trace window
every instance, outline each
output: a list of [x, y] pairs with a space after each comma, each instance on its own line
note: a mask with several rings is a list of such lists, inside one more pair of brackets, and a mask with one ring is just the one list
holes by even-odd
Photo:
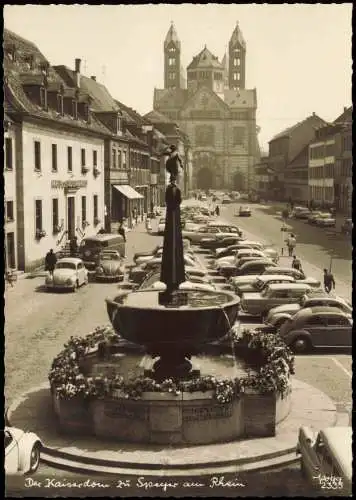
[[72, 115], [74, 119], [77, 119], [78, 117], [78, 108], [77, 104], [78, 104], [76, 100], [72, 100]]
[[41, 145], [39, 141], [35, 141], [34, 144], [35, 165], [35, 170], [37, 171], [41, 171]]
[[319, 316], [313, 316], [309, 318], [308, 318], [305, 323], [304, 326], [309, 327], [321, 326], [325, 325], [325, 322], [323, 318]]
[[6, 217], [8, 221], [13, 221], [14, 219], [13, 201], [7, 201], [6, 204]]
[[232, 141], [233, 145], [243, 145], [245, 142], [245, 127], [234, 127], [232, 133]]
[[215, 131], [213, 126], [207, 125], [200, 125], [195, 127], [195, 140], [196, 146], [213, 146], [215, 142], [214, 133]]
[[35, 228], [36, 232], [38, 231], [42, 231], [42, 200], [35, 200]]
[[175, 64], [175, 58], [171, 57], [168, 59], [168, 65], [170, 66], [174, 66]]
[[94, 195], [93, 198], [93, 212], [94, 220], [98, 218], [98, 195]]
[[176, 78], [176, 73], [174, 72], [170, 72], [169, 75], [169, 79], [171, 80], [175, 80]]
[[12, 162], [12, 140], [10, 137], [6, 137], [5, 142], [5, 168], [8, 170], [12, 170], [13, 165]]
[[52, 170], [53, 172], [57, 172], [58, 171], [57, 158], [57, 144], [52, 144]]
[[233, 80], [236, 81], [238, 80], [238, 76], [237, 78], [238, 73], [233, 73]]
[[86, 207], [86, 196], [82, 196], [81, 199], [81, 203], [82, 221], [83, 226], [84, 224], [87, 220]]
[[64, 113], [63, 106], [63, 96], [60, 94], [58, 94], [57, 97], [57, 111], [62, 117]]
[[122, 160], [123, 164], [122, 162], [122, 168], [125, 169], [127, 168], [126, 163], [126, 151], [123, 151]]
[[69, 146], [67, 148], [67, 166], [68, 172], [72, 172], [72, 148], [73, 147]]
[[53, 200], [52, 198], [52, 224], [53, 232], [57, 232], [56, 231], [59, 225], [59, 211], [58, 198], [54, 198]]
[[238, 67], [236, 66], [240, 66], [240, 58], [235, 57], [233, 61], [233, 66]]
[[93, 150], [93, 166], [96, 167], [97, 165], [97, 151], [95, 150]]
[[330, 326], [339, 326], [337, 327], [344, 326], [350, 326], [349, 320], [346, 318], [342, 316], [334, 315], [336, 316], [328, 316], [327, 319], [327, 325]]
[[122, 167], [122, 159], [121, 150], [117, 150], [117, 164], [119, 169], [123, 168]]
[[116, 160], [116, 150], [114, 147], [112, 150], [112, 168], [116, 168], [117, 167]]
[[86, 166], [86, 150], [83, 148], [81, 148], [81, 166], [84, 167]]

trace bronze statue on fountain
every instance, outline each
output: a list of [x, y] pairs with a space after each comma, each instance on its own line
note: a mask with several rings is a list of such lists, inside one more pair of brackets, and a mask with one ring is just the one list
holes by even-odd
[[237, 317], [239, 300], [234, 294], [220, 291], [179, 290], [179, 285], [185, 281], [185, 270], [180, 211], [181, 200], [181, 192], [177, 184], [180, 172], [183, 166], [175, 146], [171, 146], [164, 154], [169, 156], [166, 162], [166, 169], [170, 176], [170, 182], [166, 189], [166, 217], [161, 270], [161, 280], [166, 286], [166, 290], [162, 292], [150, 289], [121, 294], [113, 300], [107, 299], [107, 308], [110, 319], [116, 332], [128, 341], [145, 346], [146, 352], [154, 357], [159, 356], [150, 375], [157, 380], [168, 378], [183, 379], [197, 376], [199, 372], [194, 371], [189, 360], [192, 354], [199, 352], [200, 346], [224, 337], [230, 330]]

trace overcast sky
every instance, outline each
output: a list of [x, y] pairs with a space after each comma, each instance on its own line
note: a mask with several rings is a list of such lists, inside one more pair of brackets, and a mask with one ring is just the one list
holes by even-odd
[[88, 76], [96, 75], [98, 80], [105, 84], [114, 97], [143, 114], [152, 110], [154, 87], [163, 88], [163, 41], [173, 20], [182, 44], [182, 60], [184, 69], [205, 44], [221, 60], [237, 20], [247, 43], [246, 88], [257, 88], [258, 107], [257, 118], [261, 131], [259, 136], [262, 147], [267, 150], [267, 143], [276, 133], [315, 112], [324, 119], [332, 121], [343, 111], [343, 107], [351, 105], [352, 48], [351, 43], [352, 30], [351, 25], [352, 3], [343, 4], [247, 5], [190, 4], [174, 5], [166, 4], [130, 6], [79, 6], [41, 6], [35, 5], [5, 6], [4, 15], [5, 27], [34, 42], [52, 65], [64, 64], [74, 69], [74, 58], [82, 58], [82, 72]]

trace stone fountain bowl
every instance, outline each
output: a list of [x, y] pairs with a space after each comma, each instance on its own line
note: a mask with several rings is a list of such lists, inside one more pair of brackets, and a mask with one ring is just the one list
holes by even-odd
[[221, 291], [207, 291], [189, 290], [185, 292], [187, 304], [182, 306], [168, 306], [160, 305], [159, 298], [160, 291], [148, 289], [129, 293], [122, 293], [114, 299], [106, 299], [108, 315], [115, 331], [128, 341], [148, 347], [170, 345], [175, 344], [189, 348], [218, 340], [227, 334], [236, 320], [239, 306], [240, 299], [232, 293]]

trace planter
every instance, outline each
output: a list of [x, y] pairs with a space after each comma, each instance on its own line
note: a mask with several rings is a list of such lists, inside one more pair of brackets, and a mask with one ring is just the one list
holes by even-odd
[[206, 392], [202, 391], [186, 392], [188, 391], [183, 392], [183, 401], [204, 400], [210, 400], [214, 398], [215, 392], [214, 390], [207, 390]]
[[163, 392], [154, 392], [148, 391], [141, 394], [140, 398], [141, 400], [148, 401], [177, 401], [182, 400], [182, 393], [181, 393], [177, 395], [175, 393]]

